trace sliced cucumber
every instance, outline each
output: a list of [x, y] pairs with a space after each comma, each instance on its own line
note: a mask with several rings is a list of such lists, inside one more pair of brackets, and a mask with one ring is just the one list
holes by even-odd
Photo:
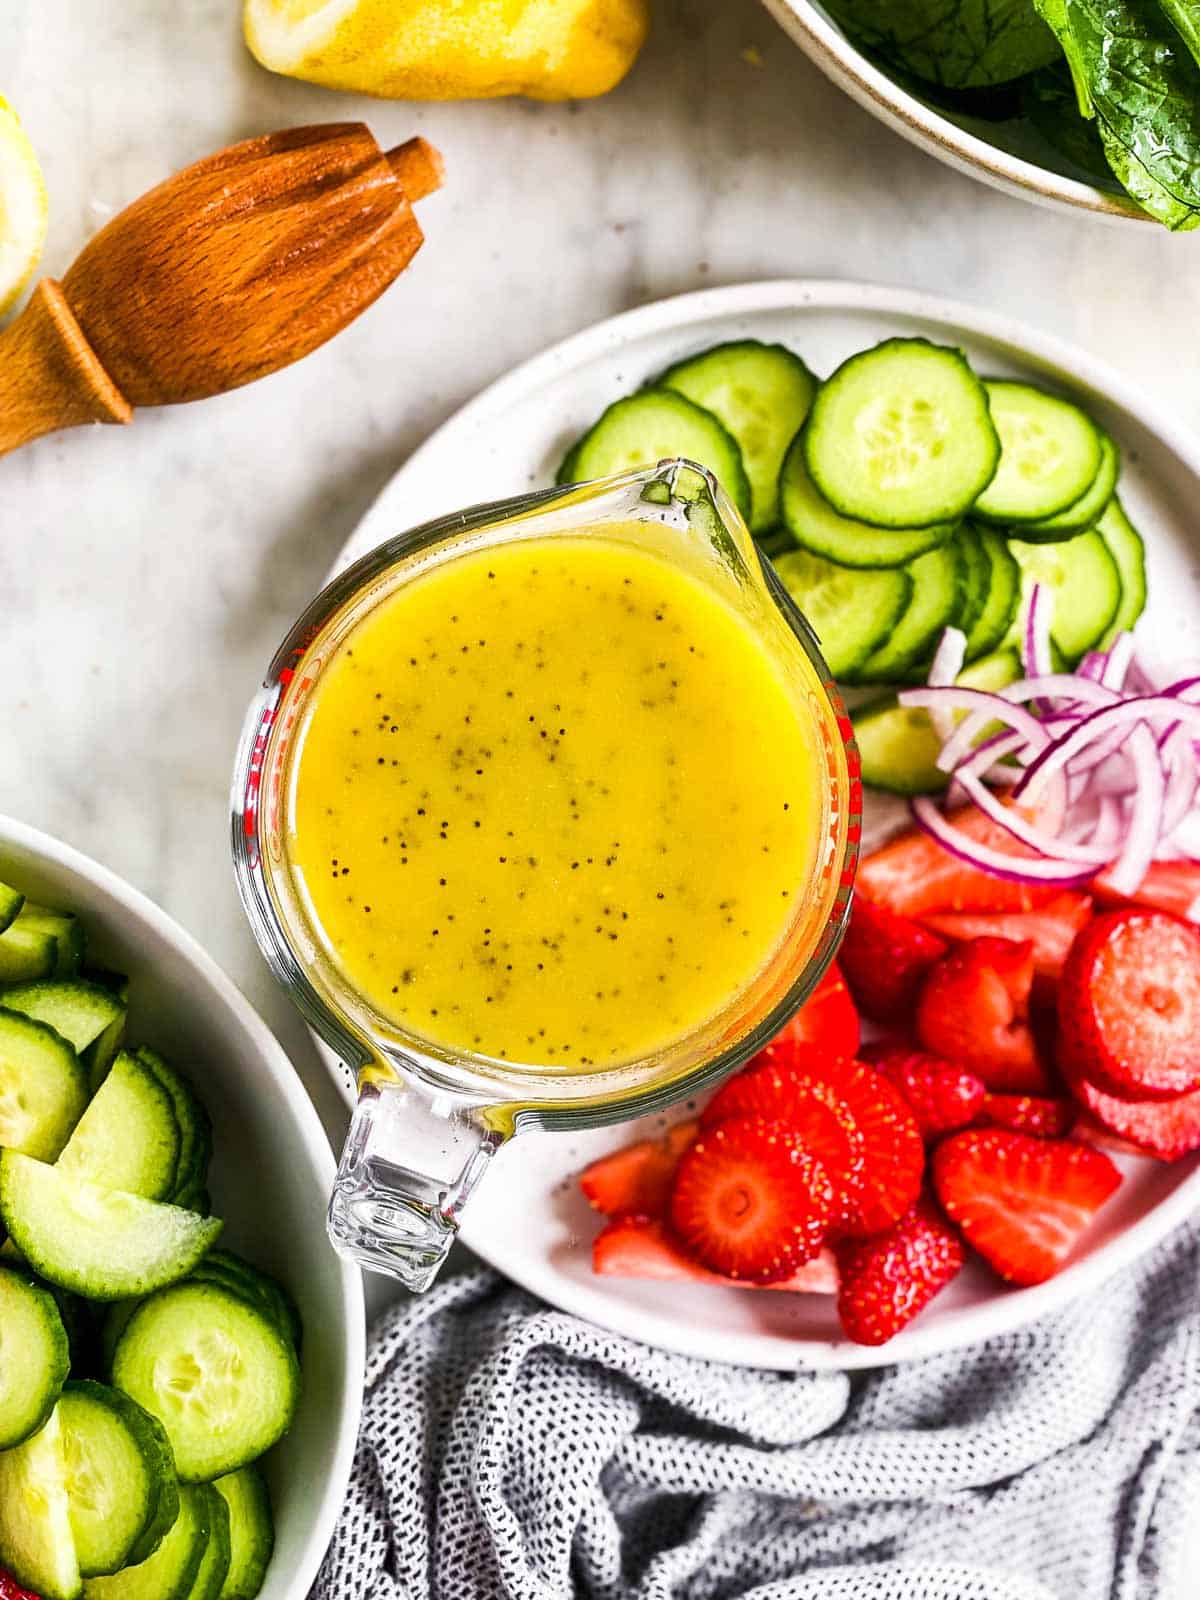
[[205, 1183], [212, 1151], [212, 1129], [208, 1113], [186, 1078], [155, 1051], [143, 1046], [135, 1051], [139, 1059], [152, 1070], [171, 1097], [180, 1135], [180, 1153], [174, 1193], [175, 1197], [198, 1193]]
[[230, 1252], [216, 1249], [203, 1259], [190, 1276], [195, 1280], [213, 1282], [237, 1294], [266, 1313], [298, 1348], [302, 1339], [302, 1325], [298, 1310], [291, 1296], [276, 1279]]
[[83, 1590], [88, 1600], [189, 1600], [208, 1544], [213, 1503], [207, 1486], [180, 1487], [178, 1516], [154, 1553], [147, 1559], [112, 1576], [89, 1579]]
[[914, 586], [907, 608], [872, 654], [855, 668], [849, 680], [858, 683], [889, 683], [899, 681], [914, 664], [925, 656], [945, 626], [954, 618], [960, 607], [964, 580], [962, 559], [957, 545], [952, 541], [918, 558], [907, 567]]
[[1019, 605], [1021, 582], [1021, 569], [1007, 547], [1007, 542], [994, 531], [986, 527], [977, 527], [980, 545], [989, 565], [986, 593], [982, 610], [967, 634], [965, 657], [967, 664], [980, 659], [995, 649], [1007, 635]]
[[885, 530], [841, 515], [819, 494], [805, 466], [803, 438], [798, 435], [787, 452], [780, 477], [780, 508], [784, 523], [794, 542], [803, 549], [844, 566], [869, 569], [900, 566], [947, 540], [955, 527], [950, 523], [909, 530]]
[[88, 1298], [107, 1302], [145, 1293], [184, 1277], [218, 1238], [223, 1224], [175, 1206], [166, 1206], [78, 1179], [8, 1149], [0, 1152], [0, 1218], [20, 1252], [43, 1278]]
[[802, 435], [807, 470], [820, 494], [842, 515], [887, 528], [913, 528], [960, 520], [989, 483], [1000, 459], [1000, 443], [990, 414], [987, 393], [961, 351], [917, 339], [891, 339], [846, 360], [818, 392]]
[[25, 898], [19, 891], [5, 884], [0, 883], [0, 933], [4, 932], [11, 924], [23, 906]]
[[41, 1428], [53, 1409], [70, 1368], [69, 1340], [56, 1301], [47, 1289], [34, 1283], [27, 1274], [9, 1266], [0, 1266], [0, 1452], [12, 1449]]
[[[861, 760], [863, 782], [871, 788], [905, 796], [936, 793], [946, 787], [947, 777], [936, 765], [942, 744], [925, 709], [899, 706], [894, 696], [886, 696], [858, 708], [851, 716]], [[1017, 680], [1021, 673], [1020, 661], [1014, 651], [1001, 651], [980, 660], [960, 674], [956, 682], [974, 688], [998, 690]]]
[[205, 1485], [202, 1490], [208, 1497], [209, 1533], [205, 1549], [188, 1600], [218, 1600], [231, 1567], [231, 1533], [229, 1508], [223, 1497], [212, 1485]]
[[181, 1144], [172, 1098], [151, 1068], [141, 1058], [123, 1050], [115, 1060], [106, 1079], [87, 1108], [58, 1159], [57, 1168], [65, 1174], [151, 1200], [167, 1200], [175, 1191]]
[[119, 998], [106, 989], [78, 979], [46, 980], [12, 986], [0, 993], [0, 1003], [5, 1009], [19, 1012], [52, 1027], [82, 1056], [104, 1031], [124, 1016], [126, 1006]]
[[627, 472], [671, 458], [685, 458], [711, 470], [747, 519], [751, 513], [751, 490], [737, 442], [723, 424], [711, 413], [671, 389], [647, 389], [612, 404], [569, 453], [559, 472], [558, 482], [589, 481]]
[[58, 959], [58, 941], [52, 933], [22, 924], [20, 914], [0, 935], [0, 984], [15, 983], [54, 976]]
[[142, 1302], [142, 1297], [131, 1297], [111, 1303], [105, 1308], [101, 1327], [100, 1342], [103, 1374], [111, 1375], [113, 1355], [122, 1332], [135, 1311]]
[[[160, 1424], [121, 1392], [90, 1380], [67, 1384], [58, 1411], [62, 1434], [70, 1521], [80, 1572], [85, 1577], [111, 1574], [146, 1557], [152, 1550], [144, 1547], [147, 1533], [159, 1524], [159, 1504], [165, 1492], [177, 1511], [177, 1492], [170, 1448]], [[175, 1518], [171, 1516], [159, 1537]]]
[[83, 970], [82, 975], [85, 981], [109, 991], [122, 1005], [121, 1015], [95, 1039], [81, 1054], [88, 1073], [90, 1090], [93, 1094], [97, 1091], [124, 1039], [130, 983], [127, 976], [104, 968], [88, 967]]
[[657, 381], [657, 386], [678, 392], [717, 417], [738, 444], [751, 492], [750, 527], [757, 533], [773, 527], [779, 521], [779, 477], [784, 455], [808, 414], [818, 381], [799, 357], [782, 345], [745, 340], [720, 344], [669, 368]]
[[82, 1588], [70, 1522], [63, 1440], [56, 1408], [42, 1428], [22, 1444], [0, 1454], [0, 1567], [6, 1568], [20, 1585], [47, 1600], [75, 1600]]
[[228, 1510], [232, 1560], [218, 1600], [254, 1600], [261, 1590], [274, 1547], [274, 1528], [269, 1494], [265, 1480], [258, 1466], [250, 1465], [235, 1473], [218, 1478], [211, 1486], [220, 1494]]
[[992, 415], [1001, 443], [1000, 461], [994, 477], [975, 502], [974, 514], [987, 520], [1006, 524], [1038, 521], [1064, 511], [1086, 493], [1100, 470], [1102, 458], [1102, 433], [1078, 405], [1023, 382], [994, 379], [985, 385]]
[[[73, 913], [60, 912], [27, 900], [12, 925], [11, 933], [22, 931], [51, 938], [54, 945], [54, 964], [52, 974], [30, 974], [34, 976], [74, 977], [78, 972], [85, 956], [86, 941], [82, 924]], [[0, 945], [8, 935], [0, 936]]]
[[1120, 470], [1120, 454], [1117, 446], [1108, 434], [1101, 433], [1101, 463], [1093, 482], [1080, 498], [1056, 515], [1020, 526], [1022, 537], [1029, 542], [1050, 542], [1071, 537], [1096, 525], [1115, 492]]
[[1022, 570], [1022, 598], [1007, 641], [1020, 647], [1028, 596], [1035, 582], [1050, 590], [1054, 600], [1050, 635], [1069, 670], [1105, 635], [1117, 613], [1122, 591], [1120, 572], [1101, 534], [1096, 529], [1061, 542], [1040, 545], [1011, 539], [1008, 548]]
[[113, 1382], [163, 1422], [172, 1445], [179, 1477], [184, 1482], [210, 1481], [249, 1464], [268, 1449], [289, 1429], [300, 1394], [300, 1368], [292, 1343], [269, 1317], [238, 1296], [212, 1283], [186, 1282], [151, 1296], [136, 1309], [117, 1341], [112, 1364]]
[[756, 544], [760, 555], [772, 560], [794, 549], [796, 545], [786, 528], [779, 526], [756, 536]]
[[1097, 523], [1095, 531], [1103, 540], [1117, 568], [1121, 584], [1121, 596], [1116, 613], [1096, 646], [1100, 649], [1109, 649], [1119, 633], [1132, 629], [1145, 608], [1147, 593], [1144, 544], [1141, 537], [1129, 519], [1118, 499], [1114, 497]]
[[85, 1071], [73, 1047], [52, 1028], [20, 1013], [0, 1009], [0, 1146], [51, 1162], [58, 1156], [87, 1105], [88, 1089]]
[[962, 583], [959, 608], [952, 622], [968, 637], [980, 617], [987, 601], [991, 583], [991, 563], [978, 530], [971, 523], [963, 523], [956, 531], [954, 538], [960, 557]]
[[780, 580], [817, 635], [828, 667], [836, 678], [847, 675], [870, 654], [888, 634], [908, 606], [914, 582], [903, 567], [857, 572], [803, 551], [795, 551], [778, 559], [774, 565]]

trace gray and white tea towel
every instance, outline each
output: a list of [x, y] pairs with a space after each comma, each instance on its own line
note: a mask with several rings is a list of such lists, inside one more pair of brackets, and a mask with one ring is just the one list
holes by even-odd
[[1060, 1314], [976, 1348], [851, 1379], [842, 1373], [769, 1374], [658, 1352], [549, 1308], [482, 1269], [386, 1314], [372, 1334], [364, 1422], [347, 1505], [311, 1600], [919, 1600], [1197, 1600], [1200, 1582], [1183, 1535], [1200, 1520], [1200, 1226], [1180, 1231], [1142, 1264]]

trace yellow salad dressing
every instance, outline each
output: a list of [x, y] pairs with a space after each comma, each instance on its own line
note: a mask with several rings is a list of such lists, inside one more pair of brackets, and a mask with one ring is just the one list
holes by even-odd
[[702, 580], [645, 549], [596, 535], [502, 544], [454, 558], [394, 588], [357, 625], [321, 671], [306, 706], [290, 764], [287, 850], [318, 938], [356, 990], [396, 1023], [439, 1044], [565, 1073], [645, 1056], [711, 1020], [759, 973], [781, 941], [811, 874], [822, 827], [821, 765], [808, 715], [749, 622]]

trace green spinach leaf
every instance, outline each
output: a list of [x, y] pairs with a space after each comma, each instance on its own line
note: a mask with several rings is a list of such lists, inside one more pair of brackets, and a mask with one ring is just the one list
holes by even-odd
[[856, 43], [927, 82], [951, 89], [985, 88], [1011, 81], [1054, 61], [1059, 53], [1054, 37], [1039, 16], [1033, 0], [826, 0], [826, 7]]
[[1066, 61], [1027, 76], [1021, 83], [1021, 106], [1023, 114], [1042, 136], [1070, 165], [1076, 173], [1109, 190], [1119, 192], [1096, 121], [1080, 115], [1077, 95]]
[[1200, 0], [1159, 0], [1160, 6], [1179, 34], [1193, 58], [1200, 63]]

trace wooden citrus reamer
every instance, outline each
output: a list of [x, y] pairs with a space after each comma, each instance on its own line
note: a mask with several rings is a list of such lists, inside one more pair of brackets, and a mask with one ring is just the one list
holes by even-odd
[[381, 294], [410, 261], [424, 239], [411, 205], [442, 184], [442, 158], [424, 139], [414, 139], [385, 154], [364, 124], [345, 123], [286, 130], [235, 144], [177, 173], [122, 211], [92, 239], [60, 283], [42, 279], [22, 315], [0, 335], [0, 455], [43, 434], [90, 422], [127, 423], [136, 406], [169, 404], [211, 396], [253, 381], [301, 358], [336, 334]]

